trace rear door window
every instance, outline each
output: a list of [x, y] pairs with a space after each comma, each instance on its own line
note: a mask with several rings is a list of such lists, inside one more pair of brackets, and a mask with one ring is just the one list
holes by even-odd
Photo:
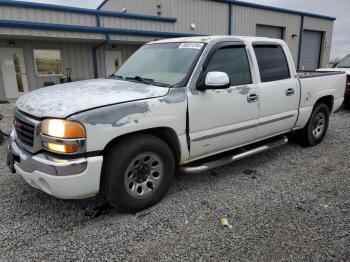
[[290, 73], [287, 59], [283, 50], [281, 46], [277, 45], [254, 45], [254, 49], [258, 63], [261, 79], [262, 82], [276, 81], [290, 78]]

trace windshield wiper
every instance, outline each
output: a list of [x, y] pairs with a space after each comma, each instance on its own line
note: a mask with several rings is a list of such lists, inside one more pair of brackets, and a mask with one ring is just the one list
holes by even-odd
[[152, 79], [147, 79], [140, 76], [135, 76], [133, 77], [125, 77], [125, 79], [130, 80], [135, 80], [142, 83], [147, 84], [153, 84], [154, 82], [154, 80]]
[[125, 80], [123, 79], [126, 79], [122, 76], [113, 74], [109, 76], [117, 79]]
[[123, 79], [130, 80], [134, 80], [138, 82], [139, 82], [149, 85], [155, 85], [160, 86], [167, 87], [168, 85], [164, 83], [160, 83], [153, 80], [155, 79], [144, 78], [140, 76], [136, 76], [132, 77], [126, 77]]

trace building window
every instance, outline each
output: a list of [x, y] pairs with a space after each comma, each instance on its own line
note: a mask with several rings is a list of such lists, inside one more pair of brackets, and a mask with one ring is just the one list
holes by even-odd
[[36, 49], [38, 50], [34, 50], [34, 62], [37, 76], [60, 76], [62, 75], [62, 71], [61, 58], [60, 50], [42, 50]]

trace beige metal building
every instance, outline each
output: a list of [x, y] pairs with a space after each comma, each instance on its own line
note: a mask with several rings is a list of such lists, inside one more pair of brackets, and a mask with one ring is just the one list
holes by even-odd
[[66, 69], [70, 68], [73, 81], [105, 76], [112, 73], [136, 50], [144, 43], [155, 39], [184, 36], [221, 34], [261, 36], [266, 36], [284, 39], [290, 47], [296, 64], [302, 69], [311, 70], [328, 64], [331, 46], [334, 18], [325, 16], [231, 0], [105, 0], [97, 10], [8, 0], [0, 0], [0, 100], [6, 98], [15, 98], [28, 91], [54, 83], [59, 83], [61, 77], [66, 73]]

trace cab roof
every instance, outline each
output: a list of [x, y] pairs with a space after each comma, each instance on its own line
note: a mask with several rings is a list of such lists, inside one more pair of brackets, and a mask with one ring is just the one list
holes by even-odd
[[218, 35], [214, 35], [210, 36], [203, 36], [187, 37], [175, 38], [165, 39], [151, 42], [148, 44], [163, 43], [167, 43], [188, 42], [197, 42], [206, 43], [208, 44], [214, 42], [227, 41], [238, 42], [242, 42], [246, 44], [250, 43], [259, 42], [280, 43], [280, 44], [284, 42], [283, 40], [264, 37], [242, 36], [238, 36]]

